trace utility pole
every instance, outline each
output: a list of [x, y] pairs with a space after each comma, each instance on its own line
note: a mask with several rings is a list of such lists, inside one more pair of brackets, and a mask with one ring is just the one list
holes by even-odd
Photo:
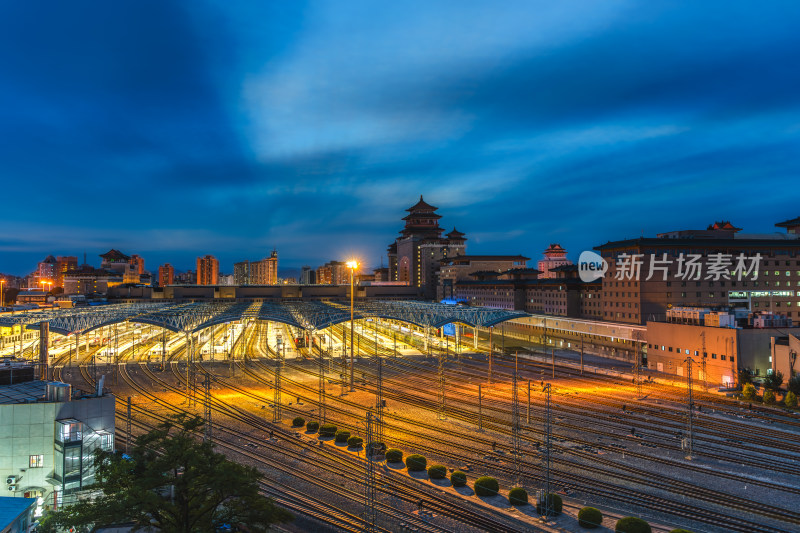
[[584, 371], [584, 341], [582, 333], [580, 337], [581, 342], [580, 355], [580, 374], [583, 375]]
[[[365, 458], [365, 475], [364, 498], [364, 519], [365, 525], [364, 532], [376, 532], [376, 478], [375, 465], [371, 453], [368, 453]], [[374, 422], [372, 410], [367, 412], [366, 421], [366, 435], [367, 449], [372, 449], [371, 443], [375, 442]]]
[[694, 408], [693, 395], [693, 386], [692, 365], [693, 361], [691, 357], [687, 357], [685, 360], [686, 364], [687, 400], [687, 429], [688, 435], [683, 444], [683, 447], [686, 452], [686, 459], [691, 460], [693, 453], [693, 412]]
[[204, 388], [204, 414], [205, 426], [204, 441], [212, 441], [212, 423], [211, 400], [210, 386], [211, 386], [211, 374], [207, 372], [205, 373]]
[[325, 383], [325, 371], [324, 352], [321, 345], [318, 347], [319, 353], [319, 358], [318, 362], [319, 366], [319, 398], [318, 402], [319, 410], [319, 417], [320, 424], [325, 424], [326, 418], [326, 406]]
[[127, 398], [126, 421], [126, 438], [125, 449], [126, 453], [130, 453], [131, 438], [131, 424], [131, 398], [129, 395]]
[[518, 380], [517, 376], [518, 368], [518, 355], [515, 353], [515, 366], [512, 379], [512, 417], [511, 421], [512, 431], [512, 444], [514, 459], [514, 483], [519, 487], [521, 475], [521, 466], [520, 462], [521, 448], [519, 400], [518, 395]]
[[702, 347], [702, 352], [701, 365], [703, 377], [704, 390], [707, 392], [708, 388], [707, 384], [706, 363], [706, 348], [705, 335], [705, 331], [701, 331]]
[[492, 376], [492, 369], [493, 347], [493, 327], [495, 326], [490, 326], [489, 331], [489, 346], [488, 369], [488, 378], [487, 383], [491, 384]]
[[555, 359], [554, 346], [552, 349], [552, 354], [551, 358], [552, 364], [552, 374], [553, 380], [555, 377]]
[[274, 395], [273, 422], [278, 423], [282, 420], [281, 397], [281, 370], [282, 364], [279, 360], [276, 366], [274, 375], [275, 377]]
[[531, 380], [529, 379], [527, 383], [527, 409], [526, 424], [530, 425], [531, 403]]
[[375, 422], [375, 434], [376, 442], [381, 443], [382, 447], [384, 444], [384, 404], [382, 382], [383, 377], [382, 374], [382, 359], [378, 357], [377, 379], [376, 390], [376, 402], [377, 416]]
[[445, 380], [444, 365], [446, 354], [442, 354], [440, 350], [438, 358], [438, 395], [439, 405], [437, 414], [437, 418], [440, 420], [446, 419], [446, 397]]
[[543, 509], [543, 515], [546, 518], [554, 514], [552, 498], [550, 496], [550, 467], [551, 445], [551, 384], [549, 383], [542, 388], [545, 395], [544, 430], [544, 436], [545, 440], [544, 445], [543, 461], [544, 479], [543, 494], [539, 500], [540, 504]]
[[483, 433], [482, 420], [482, 384], [478, 383], [478, 430]]

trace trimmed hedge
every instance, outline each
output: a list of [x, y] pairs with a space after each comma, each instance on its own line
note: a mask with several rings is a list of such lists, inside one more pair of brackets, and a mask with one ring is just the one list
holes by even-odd
[[306, 426], [307, 430], [313, 432], [318, 430], [320, 425], [318, 422], [310, 421], [306, 424]]
[[305, 420], [303, 417], [297, 416], [299, 417], [295, 417], [292, 421], [292, 426], [295, 427], [299, 427], [305, 425]]
[[545, 503], [548, 502], [551, 509], [551, 516], [556, 516], [562, 514], [563, 504], [562, 497], [556, 494], [551, 493], [547, 495], [547, 499], [541, 498], [537, 503], [536, 510], [539, 515], [543, 515], [545, 512]]
[[335, 433], [335, 442], [338, 443], [346, 443], [352, 434], [348, 431], [344, 430], [340, 430]]
[[774, 391], [770, 390], [766, 390], [763, 395], [763, 403], [766, 404], [770, 405], [775, 403], [775, 395]]
[[428, 467], [428, 474], [431, 479], [446, 479], [447, 473], [447, 468], [442, 465], [436, 464]]
[[336, 425], [332, 424], [323, 424], [319, 429], [320, 436], [326, 437], [330, 437], [335, 435], [338, 429]]
[[678, 528], [671, 530], [670, 533], [692, 533], [691, 531], [683, 528]]
[[589, 529], [597, 528], [602, 524], [603, 516], [601, 511], [593, 507], [588, 506], [581, 508], [578, 514], [578, 522], [580, 526]]
[[636, 517], [626, 517], [617, 521], [615, 528], [615, 533], [652, 533], [652, 530], [649, 524], [645, 521]]
[[467, 482], [467, 476], [465, 472], [459, 471], [454, 471], [451, 475], [450, 479], [453, 486], [456, 487], [461, 487], [466, 486]]
[[787, 392], [784, 398], [784, 404], [788, 407], [797, 407], [798, 403], [798, 401], [797, 397], [795, 393], [791, 391], [790, 391], [788, 392]]
[[426, 458], [421, 455], [417, 454], [413, 454], [406, 457], [405, 463], [409, 471], [425, 471], [427, 466], [427, 462]]
[[474, 484], [475, 493], [479, 496], [496, 496], [499, 492], [499, 486], [498, 482], [495, 478], [488, 476], [484, 476], [477, 479]]
[[347, 439], [347, 443], [349, 447], [358, 447], [362, 445], [363, 443], [363, 438], [356, 436], [352, 436]]
[[527, 492], [524, 488], [518, 487], [513, 487], [509, 492], [509, 503], [516, 506], [525, 505], [528, 503], [528, 496]]
[[403, 459], [403, 453], [400, 449], [391, 448], [386, 451], [385, 456], [387, 462], [401, 462]]

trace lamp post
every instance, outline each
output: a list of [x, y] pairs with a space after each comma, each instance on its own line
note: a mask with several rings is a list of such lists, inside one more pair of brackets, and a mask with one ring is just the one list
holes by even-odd
[[353, 260], [347, 262], [347, 266], [350, 270], [350, 350], [350, 390], [351, 392], [355, 391], [354, 386], [354, 356], [353, 347], [354, 325], [354, 272], [358, 265], [357, 261]]

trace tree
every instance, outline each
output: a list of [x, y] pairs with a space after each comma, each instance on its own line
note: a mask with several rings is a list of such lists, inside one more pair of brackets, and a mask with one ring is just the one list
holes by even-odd
[[744, 385], [742, 394], [742, 398], [746, 400], [751, 401], [756, 398], [756, 390], [753, 384], [749, 383]]
[[738, 380], [740, 385], [743, 386], [748, 383], [752, 383], [753, 379], [753, 371], [748, 367], [738, 370]]
[[795, 373], [795, 375], [788, 381], [787, 385], [787, 389], [795, 394], [795, 395], [800, 394], [800, 373]]
[[784, 404], [788, 407], [797, 407], [798, 403], [797, 397], [795, 393], [791, 391], [788, 391], [784, 398]]
[[137, 438], [130, 457], [118, 452], [98, 451], [95, 458], [97, 484], [90, 488], [101, 492], [97, 497], [85, 500], [63, 510], [49, 514], [41, 531], [55, 531], [60, 527], [86, 528], [130, 522], [135, 524], [134, 531], [148, 527], [165, 533], [214, 532], [227, 525], [237, 531], [237, 524], [246, 524], [248, 531], [266, 531], [272, 523], [291, 521], [292, 515], [259, 493], [259, 485], [262, 475], [255, 468], [238, 464], [213, 451], [213, 444], [196, 439], [196, 430], [202, 426], [203, 419], [182, 414], [175, 416], [148, 433]]
[[763, 397], [763, 403], [770, 405], [775, 403], [775, 399], [776, 399], [774, 391], [769, 389], [764, 392]]
[[764, 379], [764, 387], [769, 390], [775, 391], [779, 390], [782, 384], [784, 378], [782, 372], [777, 371], [767, 374]]

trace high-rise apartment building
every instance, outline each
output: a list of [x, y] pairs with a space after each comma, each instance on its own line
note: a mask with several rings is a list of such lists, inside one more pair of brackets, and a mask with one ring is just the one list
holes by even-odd
[[234, 265], [233, 281], [235, 285], [276, 285], [278, 282], [278, 255], [276, 250], [273, 250], [269, 257], [256, 261], [250, 261], [248, 260], [236, 263]]
[[174, 268], [171, 264], [167, 263], [166, 264], [159, 266], [158, 273], [159, 286], [162, 287], [169, 285], [173, 285], [175, 278], [174, 272]]
[[345, 262], [335, 261], [330, 261], [317, 269], [316, 276], [316, 283], [323, 285], [338, 285], [349, 284], [349, 278], [350, 272]]
[[64, 288], [64, 276], [68, 271], [78, 269], [78, 259], [74, 256], [59, 256], [56, 258], [57, 266], [57, 277], [55, 286]]
[[441, 216], [436, 213], [437, 208], [426, 203], [421, 195], [419, 202], [406, 210], [410, 213], [404, 218], [405, 224], [400, 236], [388, 247], [389, 273], [390, 281], [401, 281], [420, 288], [423, 295], [432, 299], [436, 297], [440, 260], [459, 255], [464, 255], [466, 250], [464, 234], [454, 229], [443, 238], [442, 233], [445, 229], [438, 227]]
[[144, 258], [136, 254], [131, 255], [129, 260], [131, 265], [134, 269], [137, 274], [141, 276], [145, 273], [144, 266]]
[[39, 262], [34, 278], [37, 285], [43, 282], [49, 283], [50, 287], [46, 286], [43, 288], [51, 288], [52, 286], [56, 286], [58, 275], [58, 267], [56, 258], [49, 254], [44, 261]]
[[201, 258], [197, 258], [197, 270], [196, 285], [218, 285], [219, 267], [219, 261], [213, 256], [207, 255]]
[[307, 285], [312, 285], [316, 283], [316, 272], [309, 266], [303, 266], [301, 271], [300, 284]]

